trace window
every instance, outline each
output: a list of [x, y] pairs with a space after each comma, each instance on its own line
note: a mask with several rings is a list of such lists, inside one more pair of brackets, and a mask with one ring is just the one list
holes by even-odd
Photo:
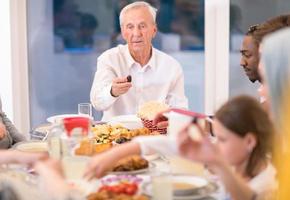
[[251, 1], [243, 0], [230, 0], [230, 31], [231, 35], [230, 52], [230, 82], [229, 84], [230, 96], [234, 96], [240, 94], [247, 94], [252, 95], [257, 97], [258, 95], [257, 90], [260, 85], [257, 80], [254, 84], [249, 80], [244, 71], [240, 65], [240, 60], [241, 56], [239, 52], [245, 34], [249, 28], [249, 27], [254, 25], [259, 24], [270, 18], [283, 14], [289, 14], [290, 6], [289, 1], [287, 0], [271, 1], [273, 0], [255, 0]]
[[[97, 57], [104, 51], [119, 44], [125, 42], [121, 39], [118, 17], [120, 10], [131, 1], [125, 0], [108, 0], [104, 1], [86, 0], [56, 0], [47, 2], [32, 0], [27, 0], [28, 22], [28, 41], [30, 99], [30, 114], [32, 127], [44, 122], [46, 118], [52, 115], [77, 112], [77, 104], [83, 102], [89, 102], [89, 95], [96, 67]], [[175, 57], [182, 65], [185, 77], [185, 88], [191, 110], [203, 112], [204, 104], [204, 0], [147, 0], [154, 6], [158, 8], [157, 22], [159, 31], [153, 42], [155, 47]], [[100, 119], [101, 113], [94, 112], [95, 119]]]

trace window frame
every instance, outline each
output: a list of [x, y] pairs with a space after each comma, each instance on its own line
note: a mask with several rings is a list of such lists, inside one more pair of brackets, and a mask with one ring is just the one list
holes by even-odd
[[230, 0], [205, 0], [205, 80], [205, 105], [205, 114], [212, 115], [224, 102], [228, 100], [229, 96], [229, 59], [230, 53], [229, 49], [230, 35], [229, 31], [230, 21], [229, 17], [230, 7]]
[[[229, 40], [229, 18], [230, 0], [205, 0], [205, 58], [204, 91], [204, 108], [205, 114], [212, 115], [217, 108], [228, 99], [229, 95]], [[12, 103], [9, 109], [13, 110], [13, 120], [16, 126], [23, 132], [27, 132], [31, 129], [30, 125], [29, 102], [29, 73], [28, 62], [27, 17], [27, 0], [10, 0], [11, 31], [12, 61], [11, 69], [12, 73], [11, 82], [12, 87], [6, 89], [12, 93]]]

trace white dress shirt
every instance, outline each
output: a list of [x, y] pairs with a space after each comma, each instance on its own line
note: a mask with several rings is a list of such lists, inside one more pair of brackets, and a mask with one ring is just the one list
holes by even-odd
[[[176, 60], [168, 55], [152, 47], [152, 55], [148, 63], [143, 67], [133, 59], [129, 52], [128, 45], [120, 45], [108, 50], [98, 57], [97, 65], [97, 69], [90, 94], [91, 102], [96, 110], [104, 111], [102, 120], [106, 121], [113, 117], [118, 115], [135, 114], [137, 113], [139, 106], [148, 101], [152, 101], [153, 100], [165, 103], [172, 107], [188, 108], [188, 101], [184, 93], [184, 78], [182, 68]], [[132, 86], [127, 93], [115, 98], [110, 93], [113, 79], [117, 77], [127, 77], [128, 75], [132, 75]]]

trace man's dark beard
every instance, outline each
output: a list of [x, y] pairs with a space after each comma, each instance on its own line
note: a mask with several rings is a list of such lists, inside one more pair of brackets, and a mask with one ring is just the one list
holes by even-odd
[[256, 77], [257, 78], [250, 78], [249, 76], [249, 80], [253, 83], [255, 83], [257, 81], [260, 83], [262, 83], [262, 79], [259, 73], [260, 72], [257, 72]]
[[258, 80], [257, 79], [253, 79], [249, 78], [249, 80], [253, 83], [254, 83]]

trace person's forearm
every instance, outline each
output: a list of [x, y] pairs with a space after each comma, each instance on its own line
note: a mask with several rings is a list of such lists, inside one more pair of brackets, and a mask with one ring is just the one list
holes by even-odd
[[173, 156], [178, 154], [178, 149], [177, 144], [175, 140], [168, 137], [164, 135], [155, 135], [153, 136], [139, 136], [133, 139], [134, 142], [139, 143], [140, 150], [140, 154], [145, 155], [151, 154], [154, 153], [159, 153], [165, 155]]
[[67, 197], [71, 196], [69, 194], [73, 191], [66, 182], [64, 178], [50, 169], [45, 169], [44, 167], [43, 171], [40, 171], [39, 182], [41, 183], [40, 186], [41, 191], [45, 191], [48, 192], [48, 196], [53, 199], [57, 200], [64, 199], [70, 199]]
[[245, 180], [240, 176], [234, 172], [228, 164], [223, 161], [221, 161], [213, 168], [215, 168], [214, 170], [218, 175], [223, 183], [226, 189], [230, 194], [232, 199], [235, 200], [252, 200], [255, 194], [247, 184]]
[[3, 124], [4, 124], [7, 131], [9, 133], [13, 140], [13, 144], [18, 142], [26, 140], [25, 136], [19, 132], [15, 126], [6, 115], [4, 112], [0, 112], [0, 117], [2, 118]]
[[127, 142], [129, 143], [122, 144], [117, 146], [113, 148], [109, 151], [107, 156], [111, 156], [113, 161], [116, 162], [121, 159], [131, 155], [137, 155], [141, 154], [141, 151], [139, 143], [135, 142]]
[[11, 150], [0, 150], [0, 164], [18, 163], [19, 161], [18, 157], [22, 155], [18, 155], [18, 152]]
[[47, 158], [48, 155], [44, 153], [35, 153], [23, 152], [15, 150], [0, 150], [0, 164], [8, 164], [12, 163], [27, 164], [31, 164], [37, 160], [43, 159]]

